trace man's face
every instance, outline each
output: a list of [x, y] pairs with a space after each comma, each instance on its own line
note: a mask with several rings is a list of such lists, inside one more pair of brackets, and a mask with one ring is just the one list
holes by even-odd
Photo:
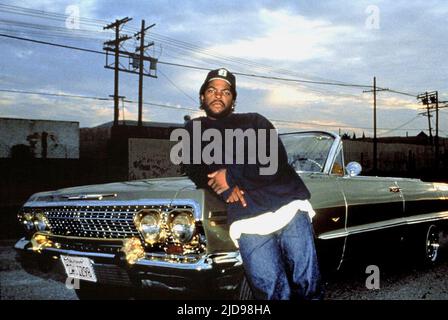
[[222, 118], [226, 116], [232, 112], [232, 107], [234, 100], [233, 95], [230, 89], [230, 84], [223, 80], [219, 79], [216, 79], [209, 82], [207, 87], [204, 93], [201, 97], [202, 105], [206, 113], [209, 118], [214, 119]]

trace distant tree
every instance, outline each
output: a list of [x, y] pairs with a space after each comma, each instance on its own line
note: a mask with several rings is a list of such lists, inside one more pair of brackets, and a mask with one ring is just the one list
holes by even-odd
[[355, 140], [356, 139], [356, 135], [354, 131], [353, 134], [353, 135], [352, 139]]
[[348, 133], [344, 133], [341, 137], [341, 139], [346, 140], [350, 140], [350, 135]]
[[366, 139], [364, 131], [363, 132], [362, 138], [364, 141], [365, 137]]

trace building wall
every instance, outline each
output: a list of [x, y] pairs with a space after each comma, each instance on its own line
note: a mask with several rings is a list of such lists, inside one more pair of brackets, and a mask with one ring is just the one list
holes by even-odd
[[180, 166], [172, 164], [170, 157], [170, 148], [178, 142], [160, 139], [129, 138], [129, 180], [135, 180], [148, 178], [169, 177], [181, 176]]
[[[426, 145], [421, 145], [397, 143], [377, 143], [378, 152], [378, 170], [385, 172], [404, 172], [426, 170], [431, 169], [434, 165], [435, 160], [433, 147]], [[364, 172], [372, 169], [373, 165], [373, 142], [369, 142], [344, 140], [344, 152], [345, 162], [356, 161], [362, 165]], [[444, 165], [447, 150], [444, 144], [440, 148], [441, 159]]]
[[[170, 150], [173, 145], [177, 143], [168, 140], [156, 139], [151, 139], [129, 138], [128, 152], [129, 180], [175, 176], [181, 175], [180, 167], [172, 164], [170, 160]], [[423, 145], [396, 143], [378, 143], [378, 170], [384, 173], [391, 173], [395, 174], [400, 173], [404, 176], [417, 176], [433, 169], [435, 161], [433, 148], [431, 146]], [[356, 161], [362, 165], [364, 175], [369, 173], [373, 168], [373, 142], [344, 140], [344, 152], [345, 162]], [[448, 158], [447, 149], [443, 144], [440, 149], [441, 161], [439, 169], [443, 170], [448, 168]]]
[[111, 128], [94, 127], [96, 128], [80, 128], [80, 158], [85, 159], [104, 159], [108, 158], [108, 144], [110, 139], [111, 133]]
[[19, 156], [29, 152], [30, 157], [35, 158], [60, 159], [79, 159], [79, 122], [39, 120], [0, 118], [0, 158], [9, 158], [15, 155]]

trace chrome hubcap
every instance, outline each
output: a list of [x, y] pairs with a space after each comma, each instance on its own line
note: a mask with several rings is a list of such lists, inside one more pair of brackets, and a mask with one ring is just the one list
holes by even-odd
[[435, 262], [437, 258], [439, 246], [440, 246], [439, 241], [439, 233], [436, 227], [432, 226], [431, 226], [428, 231], [426, 239], [426, 255], [428, 260], [432, 262]]

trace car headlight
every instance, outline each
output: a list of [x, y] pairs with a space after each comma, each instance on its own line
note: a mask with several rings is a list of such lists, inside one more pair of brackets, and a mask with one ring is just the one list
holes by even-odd
[[37, 213], [34, 218], [34, 225], [37, 231], [46, 231], [50, 229], [50, 226], [47, 217], [42, 213]]
[[20, 214], [19, 218], [23, 224], [26, 231], [33, 231], [34, 229], [34, 220], [33, 222], [34, 216], [30, 213], [23, 213], [25, 214]]
[[140, 231], [144, 238], [145, 242], [152, 244], [156, 243], [160, 239], [161, 230], [160, 215], [156, 212], [147, 212], [143, 211], [137, 215], [135, 223], [138, 230]]
[[185, 243], [191, 240], [194, 234], [195, 228], [195, 222], [193, 216], [188, 212], [183, 212], [176, 215], [176, 217], [172, 221], [171, 226], [171, 230], [174, 240], [183, 243]]

